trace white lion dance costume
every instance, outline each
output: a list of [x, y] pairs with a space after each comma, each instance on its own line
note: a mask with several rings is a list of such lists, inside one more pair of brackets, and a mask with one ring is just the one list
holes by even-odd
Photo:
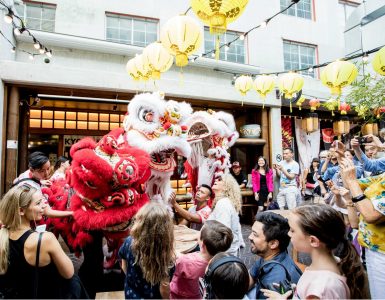
[[192, 152], [185, 165], [189, 180], [192, 186], [194, 193], [197, 185], [205, 184], [212, 186], [214, 179], [229, 171], [230, 163], [230, 156], [227, 151], [235, 142], [238, 139], [239, 135], [236, 129], [233, 116], [222, 111], [218, 112], [208, 110], [195, 112], [188, 120], [187, 124], [189, 128], [188, 135], [188, 140], [191, 144]]
[[125, 140], [131, 146], [140, 148], [150, 154], [151, 161], [150, 162], [151, 175], [146, 184], [146, 192], [151, 200], [160, 200], [166, 203], [172, 191], [170, 182], [170, 178], [174, 171], [176, 164], [174, 157], [175, 151], [178, 155], [189, 157], [191, 153], [191, 148], [187, 140], [187, 131], [186, 120], [191, 116], [192, 110], [191, 106], [184, 102], [177, 102], [172, 100], [166, 101], [157, 93], [146, 93], [135, 96], [128, 105], [128, 113], [124, 121], [124, 134], [119, 138], [118, 142], [123, 143]]

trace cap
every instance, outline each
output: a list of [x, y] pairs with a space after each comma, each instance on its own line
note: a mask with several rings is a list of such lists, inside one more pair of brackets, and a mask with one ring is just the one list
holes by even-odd
[[235, 161], [232, 163], [232, 167], [240, 167], [240, 163], [237, 161]]

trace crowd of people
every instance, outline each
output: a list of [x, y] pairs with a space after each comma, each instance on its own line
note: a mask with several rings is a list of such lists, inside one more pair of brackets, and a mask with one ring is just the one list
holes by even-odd
[[[252, 252], [257, 259], [249, 271], [239, 255], [244, 244], [239, 216], [242, 208], [241, 189], [247, 187], [248, 181], [239, 162], [233, 162], [231, 171], [216, 178], [212, 185], [202, 184], [194, 195], [194, 204], [187, 211], [179, 205], [173, 193], [169, 200], [173, 213], [161, 203], [153, 202], [144, 205], [135, 216], [133, 226], [119, 251], [120, 265], [125, 275], [124, 286], [124, 298], [214, 299], [218, 298], [251, 299], [285, 299], [289, 298], [336, 299], [385, 299], [385, 158], [380, 155], [385, 146], [376, 136], [370, 135], [363, 146], [356, 137], [351, 140], [349, 150], [340, 141], [335, 141], [329, 151], [322, 151], [302, 171], [294, 158], [294, 151], [288, 148], [283, 150], [283, 161], [269, 167], [267, 159], [259, 156], [251, 174], [251, 186], [258, 211], [249, 238]], [[55, 235], [38, 227], [43, 217], [62, 218], [73, 216], [71, 211], [56, 211], [50, 208], [42, 193], [42, 186], [50, 186], [54, 180], [63, 180], [70, 163], [67, 158], [61, 157], [52, 172], [47, 156], [40, 152], [33, 152], [29, 158], [29, 169], [18, 177], [0, 202], [0, 298], [62, 298], [64, 290], [69, 291], [72, 298], [88, 298], [87, 292], [82, 292], [81, 282], [75, 273], [72, 262], [63, 250]], [[174, 226], [177, 222], [196, 230], [197, 245], [194, 252], [186, 254], [175, 253]], [[310, 256], [312, 262], [304, 269], [299, 268], [288, 252], [291, 247]], [[271, 212], [274, 202], [280, 210]], [[279, 187], [274, 181], [279, 178]]]

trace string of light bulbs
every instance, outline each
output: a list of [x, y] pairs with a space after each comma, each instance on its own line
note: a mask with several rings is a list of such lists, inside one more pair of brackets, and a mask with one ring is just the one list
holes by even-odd
[[[43, 55], [47, 55], [48, 57], [52, 57], [53, 53], [52, 49], [49, 49], [38, 40], [30, 31], [25, 25], [23, 20], [12, 10], [12, 8], [7, 5], [1, 0], [0, 1], [0, 5], [2, 5], [7, 11], [4, 17], [4, 22], [8, 24], [12, 24], [13, 30], [14, 35], [19, 36], [26, 33], [32, 38], [34, 48], [40, 52], [38, 53], [34, 53], [24, 50], [19, 50], [28, 54], [30, 59], [33, 60], [34, 56]], [[0, 31], [2, 36], [8, 41], [12, 47], [11, 51], [14, 52], [16, 51], [16, 46]], [[16, 25], [15, 19], [19, 21], [20, 25]]]
[[[270, 21], [279, 15], [283, 13], [299, 2], [301, 0], [291, 0], [291, 3], [285, 8], [266, 19], [258, 25], [253, 27], [247, 31], [236, 37], [231, 41], [226, 43], [222, 44], [219, 45], [219, 52], [223, 47], [227, 52], [230, 48], [231, 44], [235, 42], [239, 39], [243, 41], [248, 34], [255, 30], [259, 28], [265, 28]], [[210, 55], [215, 58], [216, 50], [217, 49], [213, 49], [198, 55], [192, 55], [195, 57], [191, 58], [191, 61], [194, 61], [201, 57], [206, 57]], [[184, 14], [188, 14], [186, 13], [192, 8], [190, 7], [189, 7]]]
[[[287, 70], [275, 72], [271, 72], [255, 73], [247, 73], [249, 74], [241, 73], [237, 73], [225, 71], [219, 71], [230, 74], [233, 74], [233, 78], [234, 80], [239, 76], [243, 75], [256, 76], [263, 74], [264, 75], [273, 75], [278, 76], [278, 75], [292, 72], [296, 73], [305, 71], [312, 72], [316, 69], [324, 67], [336, 60], [326, 62], [308, 67], [292, 70]], [[362, 57], [363, 62], [367, 62], [369, 55], [378, 51], [383, 47], [385, 46], [385, 44], [381, 46], [377, 47], [367, 51], [355, 54], [338, 59], [337, 60], [349, 61], [358, 58]]]

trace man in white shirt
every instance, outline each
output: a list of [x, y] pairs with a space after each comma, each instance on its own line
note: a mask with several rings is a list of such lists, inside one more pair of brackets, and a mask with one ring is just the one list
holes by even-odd
[[280, 178], [280, 185], [279, 192], [277, 196], [277, 201], [281, 210], [283, 210], [286, 206], [290, 209], [297, 207], [297, 199], [299, 195], [299, 191], [296, 178], [299, 174], [299, 164], [292, 159], [294, 154], [292, 148], [285, 148], [283, 152], [283, 156], [284, 160], [279, 164], [274, 164], [273, 166], [277, 174]]
[[179, 223], [185, 225], [190, 224], [190, 228], [197, 230], [200, 230], [211, 213], [211, 209], [208, 203], [212, 195], [212, 191], [211, 187], [203, 183], [198, 189], [195, 195], [196, 205], [190, 207], [188, 211], [184, 209], [176, 202], [176, 198], [174, 197], [170, 200], [176, 213], [180, 215], [184, 219]]

